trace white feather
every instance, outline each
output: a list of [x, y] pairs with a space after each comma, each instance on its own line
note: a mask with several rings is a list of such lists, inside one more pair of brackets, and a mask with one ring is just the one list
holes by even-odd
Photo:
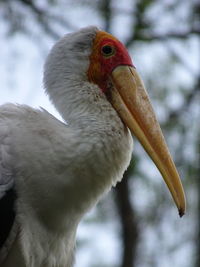
[[[9, 185], [12, 172], [17, 193], [17, 200], [16, 207], [19, 230], [16, 251], [21, 246], [23, 265], [29, 267], [72, 267], [73, 253], [77, 226], [85, 212], [95, 204], [101, 196], [120, 180], [130, 161], [132, 148], [132, 139], [128, 129], [124, 125], [100, 89], [95, 85], [88, 82], [86, 73], [89, 65], [89, 55], [91, 51], [91, 46], [97, 30], [94, 26], [73, 34], [67, 35], [58, 42], [52, 50], [48, 58], [45, 66], [44, 81], [47, 92], [54, 104], [68, 124], [62, 123], [46, 111], [32, 109], [26, 106], [5, 105], [0, 108], [0, 141], [0, 150], [1, 160], [0, 171], [3, 175], [2, 181], [6, 180]], [[2, 267], [12, 267], [5, 262]], [[9, 253], [7, 261], [9, 263]]]

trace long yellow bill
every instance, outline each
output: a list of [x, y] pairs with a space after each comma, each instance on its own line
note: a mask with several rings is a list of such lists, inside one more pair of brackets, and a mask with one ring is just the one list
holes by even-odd
[[168, 149], [163, 135], [144, 86], [135, 68], [128, 66], [118, 66], [113, 71], [111, 75], [113, 86], [111, 92], [110, 101], [120, 116], [123, 122], [127, 125], [130, 130], [139, 140], [144, 148], [156, 165], [162, 175], [164, 180], [168, 187], [179, 211], [180, 216], [184, 215], [186, 207], [185, 197], [183, 187], [174, 163]]

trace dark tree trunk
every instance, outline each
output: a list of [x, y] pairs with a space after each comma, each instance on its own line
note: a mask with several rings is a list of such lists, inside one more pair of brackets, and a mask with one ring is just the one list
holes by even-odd
[[116, 190], [117, 209], [118, 209], [121, 225], [121, 239], [123, 243], [122, 245], [123, 247], [123, 254], [121, 263], [121, 267], [132, 267], [136, 266], [137, 246], [139, 238], [139, 232], [138, 225], [135, 213], [133, 206], [131, 202], [128, 183], [129, 183], [130, 172], [128, 170], [124, 175], [122, 182], [117, 185]]

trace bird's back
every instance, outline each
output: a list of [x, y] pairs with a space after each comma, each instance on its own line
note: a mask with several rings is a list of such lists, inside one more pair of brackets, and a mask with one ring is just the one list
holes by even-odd
[[[40, 201], [42, 197], [36, 197], [41, 193], [37, 184], [38, 180], [45, 187], [40, 189], [45, 191], [46, 183], [45, 179], [51, 176], [56, 177], [56, 173], [51, 173], [59, 166], [56, 166], [61, 151], [56, 151], [57, 147], [63, 148], [63, 153], [68, 154], [64, 150], [63, 144], [57, 144], [63, 141], [62, 135], [65, 128], [65, 139], [68, 132], [70, 140], [70, 130], [68, 131], [66, 125], [59, 121], [50, 114], [44, 110], [36, 110], [29, 107], [10, 104], [7, 104], [0, 107], [0, 214], [3, 216], [0, 223], [2, 234], [0, 240], [0, 266], [5, 267], [13, 267], [13, 258], [17, 266], [23, 267], [23, 258], [18, 238], [21, 234], [19, 227], [21, 223], [21, 217], [26, 216], [31, 217], [31, 211], [41, 205]], [[36, 206], [31, 208], [30, 203]], [[31, 191], [35, 191], [32, 196]], [[27, 214], [23, 213], [27, 210]], [[44, 202], [49, 200], [44, 199]], [[44, 183], [41, 182], [44, 179]], [[19, 202], [24, 204], [19, 204]]]

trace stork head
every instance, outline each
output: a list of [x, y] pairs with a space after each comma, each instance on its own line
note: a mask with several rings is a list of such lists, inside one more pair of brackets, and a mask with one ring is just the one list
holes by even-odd
[[[170, 191], [179, 211], [181, 217], [185, 212], [185, 197], [180, 178], [168, 149], [148, 96], [143, 83], [138, 74], [133, 64], [128, 52], [122, 43], [113, 36], [94, 27], [89, 27], [72, 34], [68, 34], [57, 43], [52, 50], [47, 60], [45, 68], [44, 82], [49, 93], [56, 106], [59, 107], [59, 103], [67, 91], [67, 97], [71, 102], [76, 101], [73, 94], [70, 96], [67, 87], [69, 87], [67, 83], [70, 79], [70, 86], [76, 88], [81, 87], [83, 83], [95, 84], [101, 94], [105, 95], [106, 101], [110, 102], [112, 106], [117, 112], [122, 121], [138, 139], [157, 167]], [[60, 110], [64, 108], [62, 102]], [[59, 93], [56, 89], [59, 88]]]

